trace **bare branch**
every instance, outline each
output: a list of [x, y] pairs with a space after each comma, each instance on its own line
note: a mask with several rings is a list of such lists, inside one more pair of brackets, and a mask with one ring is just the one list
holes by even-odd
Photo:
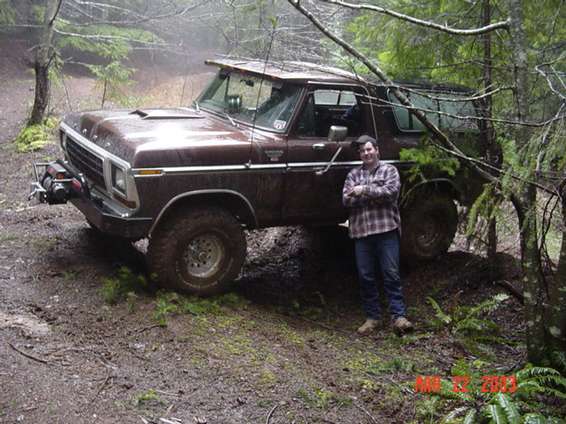
[[[541, 68], [547, 64], [542, 64], [535, 66], [536, 71], [544, 77], [551, 91], [562, 99], [562, 101], [566, 101], [566, 95], [559, 91], [554, 85], [550, 75]], [[552, 74], [560, 81], [562, 86], [564, 86], [564, 83], [560, 76], [560, 74], [553, 69], [555, 68], [550, 67]]]
[[477, 161], [467, 156], [435, 125], [426, 117], [425, 113], [415, 107], [408, 98], [389, 78], [378, 66], [373, 63], [364, 55], [347, 42], [331, 32], [308, 10], [301, 5], [299, 0], [288, 0], [289, 3], [309, 20], [324, 34], [330, 39], [340, 46], [354, 57], [361, 61], [369, 70], [388, 86], [392, 86], [392, 91], [402, 105], [406, 106], [410, 113], [414, 115], [433, 135], [439, 142], [444, 149], [450, 153], [466, 161], [468, 164], [489, 181], [495, 182], [495, 178], [481, 167], [477, 166]]
[[433, 100], [437, 100], [445, 102], [465, 102], [481, 100], [489, 96], [492, 96], [501, 91], [508, 90], [512, 90], [514, 87], [506, 86], [500, 87], [486, 92], [482, 94], [478, 94], [473, 96], [451, 97], [432, 96], [425, 91], [418, 90], [412, 89], [402, 85], [395, 85], [404, 91], [417, 94], [423, 97], [428, 98]]
[[[186, 15], [189, 12], [207, 3], [209, 0], [205, 0], [185, 7], [181, 9], [177, 9], [169, 13], [164, 13], [159, 15], [149, 16], [144, 16], [138, 14], [139, 18], [132, 20], [100, 20], [88, 14], [78, 7], [74, 5], [69, 5], [91, 20], [91, 22], [85, 23], [74, 23], [73, 25], [78, 27], [83, 26], [88, 26], [105, 24], [112, 25], [135, 25], [148, 22]], [[122, 8], [118, 8], [126, 14], [133, 14], [132, 10]], [[78, 2], [78, 4], [85, 4], [82, 2]], [[108, 4], [103, 7], [109, 6]], [[101, 4], [100, 8], [102, 8]]]
[[[488, 118], [483, 116], [473, 115], [460, 115], [452, 114], [447, 112], [419, 107], [405, 105], [387, 101], [382, 99], [376, 99], [381, 103], [410, 110], [419, 111], [429, 114], [434, 114], [448, 117], [460, 120], [471, 120], [492, 122], [510, 125], [521, 126], [533, 128], [542, 128], [562, 119], [566, 118], [566, 115], [562, 114], [561, 111], [552, 118], [545, 121], [539, 122], [518, 121], [498, 118]], [[436, 97], [430, 96], [423, 96], [433, 99], [437, 99]], [[399, 86], [399, 89], [405, 91], [405, 87]], [[422, 92], [414, 91], [420, 95], [422, 95]], [[463, 100], [451, 100], [457, 102]], [[478, 98], [486, 97], [484, 96], [479, 96]]]
[[[550, 132], [552, 128], [552, 125], [548, 125], [548, 126], [545, 130], [541, 139], [541, 145], [540, 151], [537, 157], [535, 172], [539, 175], [541, 173], [542, 163], [544, 159], [546, 154], [546, 150], [545, 148], [548, 144], [548, 139]], [[563, 101], [554, 117], [558, 117], [561, 115], [562, 111], [566, 105]]]
[[49, 22], [48, 26], [52, 26], [60, 11], [63, 0], [58, 0], [57, 6], [55, 11]]
[[365, 4], [355, 4], [339, 0], [318, 0], [327, 3], [334, 4], [351, 9], [362, 10], [370, 10], [374, 12], [386, 15], [424, 27], [433, 29], [450, 34], [465, 36], [473, 36], [482, 34], [500, 29], [509, 29], [509, 20], [494, 23], [483, 27], [470, 29], [457, 29], [420, 19], [384, 8], [375, 5]]
[[168, 45], [165, 43], [160, 43], [145, 41], [133, 38], [121, 36], [112, 35], [94, 34], [83, 34], [70, 32], [54, 29], [57, 34], [82, 38], [93, 40], [121, 40], [130, 42], [134, 42], [146, 45], [164, 46]]
[[[489, 181], [497, 183], [497, 179], [492, 175], [485, 171], [485, 169], [490, 169], [499, 175], [503, 171], [499, 168], [486, 162], [481, 159], [470, 157], [463, 153], [438, 127], [428, 120], [424, 112], [413, 105], [410, 101], [393, 82], [387, 76], [381, 69], [356, 49], [348, 43], [328, 30], [310, 11], [306, 9], [300, 4], [300, 0], [288, 0], [289, 3], [309, 20], [324, 34], [354, 57], [360, 61], [387, 86], [391, 86], [393, 94], [400, 100], [401, 104], [407, 108], [432, 134], [438, 140], [440, 144], [435, 143], [436, 147], [464, 161], [476, 171]], [[555, 191], [548, 188], [534, 181], [529, 181], [522, 177], [509, 172], [509, 174], [513, 179], [526, 182], [544, 191], [556, 195]], [[546, 122], [538, 124], [531, 124], [534, 126], [542, 126], [555, 121], [556, 117]], [[521, 122], [522, 126], [527, 124]], [[431, 111], [437, 113], [437, 111]]]

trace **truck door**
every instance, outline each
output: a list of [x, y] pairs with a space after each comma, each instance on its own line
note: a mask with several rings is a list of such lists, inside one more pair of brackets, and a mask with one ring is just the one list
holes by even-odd
[[[350, 143], [362, 134], [368, 134], [375, 137], [375, 130], [371, 116], [372, 110], [365, 87], [345, 85], [310, 85], [304, 97], [301, 108], [295, 119], [289, 135], [285, 190], [282, 215], [285, 221], [289, 223], [311, 221], [319, 224], [339, 222], [346, 219], [347, 213], [342, 205], [341, 192], [345, 178], [350, 169], [359, 162], [358, 154], [350, 147]], [[346, 126], [348, 130], [346, 140], [340, 142], [328, 141], [328, 133], [332, 125]], [[341, 146], [342, 148], [331, 167], [326, 167]]]

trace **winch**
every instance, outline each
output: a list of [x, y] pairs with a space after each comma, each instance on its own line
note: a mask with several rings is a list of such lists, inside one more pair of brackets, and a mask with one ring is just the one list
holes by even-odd
[[[31, 183], [31, 191], [29, 199], [33, 197], [37, 198], [39, 202], [51, 204], [64, 204], [71, 198], [88, 193], [88, 186], [82, 174], [76, 175], [67, 169], [61, 161], [57, 161], [46, 163], [34, 163], [33, 168], [36, 180]], [[38, 168], [46, 169], [40, 179]]]

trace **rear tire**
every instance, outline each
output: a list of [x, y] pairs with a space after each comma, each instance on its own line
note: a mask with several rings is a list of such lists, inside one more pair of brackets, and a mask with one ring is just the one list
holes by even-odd
[[182, 215], [177, 214], [155, 230], [150, 238], [147, 255], [150, 271], [157, 279], [162, 286], [197, 295], [206, 296], [220, 293], [229, 289], [232, 282], [238, 276], [246, 256], [246, 240], [240, 223], [229, 213], [219, 208], [210, 208], [192, 209]]
[[403, 256], [418, 260], [429, 260], [446, 252], [452, 243], [457, 229], [458, 217], [457, 209], [453, 200], [446, 196], [432, 196], [427, 198], [418, 197], [405, 207], [402, 214], [402, 232], [401, 249]]

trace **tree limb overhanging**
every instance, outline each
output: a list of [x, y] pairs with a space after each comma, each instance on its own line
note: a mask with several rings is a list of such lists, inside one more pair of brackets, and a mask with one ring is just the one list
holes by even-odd
[[62, 5], [63, 1], [64, 0], [58, 0], [58, 1], [55, 12], [54, 13], [48, 25], [51, 26], [53, 26], [54, 22], [58, 15]]
[[468, 29], [459, 29], [453, 28], [417, 18], [374, 5], [366, 4], [362, 3], [358, 4], [351, 3], [340, 0], [319, 0], [323, 2], [338, 5], [346, 8], [358, 10], [369, 10], [381, 14], [387, 15], [420, 26], [433, 29], [450, 34], [464, 36], [474, 36], [501, 29], [507, 30], [509, 27], [509, 20], [498, 22], [478, 28]]
[[300, 4], [300, 0], [287, 0], [290, 4], [310, 21], [324, 34], [330, 39], [340, 46], [350, 54], [361, 62], [386, 85], [390, 86], [393, 93], [406, 108], [428, 129], [446, 150], [464, 160], [476, 171], [491, 182], [495, 182], [495, 178], [490, 174], [480, 167], [470, 158], [466, 155], [435, 125], [426, 117], [425, 113], [415, 107], [409, 99], [385, 73], [385, 72], [373, 63], [353, 46], [327, 29], [310, 11], [306, 9]]

